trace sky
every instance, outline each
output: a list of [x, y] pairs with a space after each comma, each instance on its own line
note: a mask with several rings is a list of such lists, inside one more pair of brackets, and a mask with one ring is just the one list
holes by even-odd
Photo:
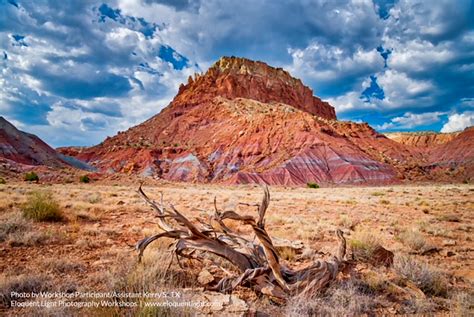
[[37, 135], [52, 146], [92, 145], [144, 121], [164, 108], [176, 94], [180, 83], [185, 82], [189, 75], [204, 71], [222, 56], [239, 56], [262, 61], [276, 67], [282, 67], [313, 89], [315, 94], [335, 107], [338, 119], [367, 122], [379, 132], [402, 131], [430, 131], [453, 132], [474, 125], [474, 0], [409, 1], [405, 0], [318, 0], [284, 1], [262, 0], [176, 0], [46, 1], [0, 0], [0, 114], [20, 129]]

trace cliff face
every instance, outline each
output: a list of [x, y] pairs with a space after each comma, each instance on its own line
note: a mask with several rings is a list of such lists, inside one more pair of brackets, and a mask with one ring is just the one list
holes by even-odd
[[273, 68], [263, 63], [239, 58], [223, 58], [217, 62], [204, 74], [190, 78], [187, 84], [181, 86], [176, 97], [163, 111], [139, 125], [106, 140], [97, 146], [78, 150], [64, 148], [65, 153], [71, 154], [108, 173], [129, 173], [176, 181], [218, 182], [223, 183], [261, 183], [285, 185], [299, 185], [311, 182], [334, 184], [378, 184], [406, 180], [433, 180], [433, 173], [447, 168], [432, 163], [430, 156], [421, 147], [409, 146], [394, 141], [378, 133], [366, 124], [337, 121], [333, 107], [313, 96], [310, 89], [281, 69]]
[[461, 133], [460, 132], [450, 133], [423, 132], [396, 132], [394, 133], [384, 133], [387, 137], [399, 143], [415, 147], [433, 147], [439, 145], [444, 144], [452, 140]]
[[328, 119], [337, 119], [334, 108], [317, 97], [313, 96], [313, 92], [298, 79], [293, 78], [288, 72], [280, 68], [273, 68], [262, 62], [257, 62], [242, 58], [230, 57], [223, 57], [210, 67], [204, 75], [198, 75], [194, 78], [189, 78], [188, 84], [182, 86], [173, 102], [174, 106], [182, 106], [186, 107], [211, 100], [217, 96], [229, 99], [242, 98], [251, 99], [265, 103], [276, 102], [284, 103], [317, 116]]

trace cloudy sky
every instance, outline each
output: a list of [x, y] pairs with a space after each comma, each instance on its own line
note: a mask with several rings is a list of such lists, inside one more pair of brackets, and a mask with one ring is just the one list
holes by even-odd
[[446, 132], [456, 131], [474, 125], [474, 2], [470, 0], [397, 1], [391, 0], [304, 0], [300, 1], [230, 0], [178, 0], [44, 1], [0, 0], [0, 114], [22, 129], [36, 134], [53, 146], [96, 144], [105, 138], [139, 123], [160, 111], [175, 95], [180, 84], [191, 74], [204, 71], [222, 55], [232, 55], [265, 61], [271, 65], [285, 68], [312, 88], [315, 94], [335, 106], [339, 119], [367, 122], [381, 132], [392, 131], [432, 130]]

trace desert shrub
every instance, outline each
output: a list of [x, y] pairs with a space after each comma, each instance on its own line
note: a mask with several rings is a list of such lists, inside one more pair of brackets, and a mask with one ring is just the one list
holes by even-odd
[[75, 272], [73, 271], [79, 272], [83, 272], [85, 269], [84, 265], [81, 263], [74, 262], [70, 260], [58, 258], [49, 258], [43, 262], [44, 267], [48, 270], [50, 270], [56, 273], [62, 273]]
[[91, 204], [96, 204], [101, 202], [102, 200], [102, 198], [100, 194], [98, 193], [93, 195], [92, 195], [88, 197], [87, 201]]
[[372, 191], [371, 196], [375, 196], [375, 197], [379, 196], [383, 196], [386, 194], [382, 192], [373, 192]]
[[398, 235], [398, 239], [405, 245], [407, 246], [414, 251], [418, 252], [426, 248], [428, 244], [428, 243], [424, 236], [418, 231], [413, 229], [409, 230], [406, 230], [402, 232]]
[[33, 171], [31, 172], [29, 172], [25, 174], [24, 179], [25, 181], [29, 181], [31, 182], [33, 181], [38, 182], [39, 180], [39, 176]]
[[402, 313], [405, 314], [415, 314], [419, 315], [420, 313], [423, 317], [426, 313], [427, 314], [431, 315], [436, 309], [436, 305], [432, 299], [428, 298], [411, 298], [404, 302], [402, 308]]
[[58, 203], [54, 198], [50, 192], [34, 192], [29, 195], [27, 202], [23, 205], [22, 209], [24, 217], [37, 221], [61, 221], [64, 217]]
[[382, 204], [387, 205], [391, 203], [389, 202], [391, 201], [382, 199], [381, 201], [380, 199], [380, 204]]
[[[187, 273], [179, 269], [176, 265], [172, 265], [169, 269], [162, 263], [168, 263], [169, 259], [169, 253], [159, 245], [153, 252], [146, 252], [141, 263], [137, 265], [135, 258], [126, 257], [120, 259], [121, 265], [113, 268], [112, 270], [106, 273], [106, 287], [108, 291], [127, 292], [133, 293], [144, 292], [158, 292], [189, 287], [196, 287], [197, 284], [196, 279], [192, 279]], [[106, 316], [119, 316], [123, 315], [132, 316], [188, 316], [192, 315], [186, 307], [182, 308], [162, 307], [147, 307], [143, 305], [144, 299], [134, 299], [132, 297], [129, 301], [136, 300], [141, 302], [139, 306], [129, 309], [126, 314], [124, 309], [120, 310], [116, 307], [102, 307], [98, 311], [94, 311], [91, 315]]]
[[50, 239], [50, 235], [42, 232], [34, 231], [28, 231], [24, 232], [18, 231], [9, 235], [7, 241], [8, 245], [12, 247], [27, 246], [33, 246], [42, 245], [46, 243]]
[[90, 178], [86, 175], [82, 175], [84, 176], [80, 176], [80, 182], [83, 183], [88, 183], [90, 182]]
[[47, 291], [50, 286], [46, 281], [50, 280], [44, 276], [28, 275], [24, 275], [12, 276], [0, 275], [0, 306], [6, 307], [10, 307], [12, 298], [11, 297], [12, 292], [23, 293], [37, 293], [43, 291]]
[[353, 253], [354, 257], [363, 260], [370, 260], [375, 250], [380, 244], [380, 238], [379, 236], [368, 231], [356, 231], [353, 236], [349, 241], [349, 245]]
[[443, 214], [445, 215], [441, 215], [438, 217], [436, 218], [440, 221], [453, 222], [460, 222], [461, 220], [459, 216], [455, 214]]
[[448, 287], [447, 281], [444, 275], [439, 271], [431, 267], [428, 264], [418, 261], [412, 257], [399, 255], [394, 258], [394, 269], [403, 277], [414, 282], [426, 295], [442, 296], [446, 296]]
[[4, 178], [0, 177], [0, 184], [6, 184], [6, 180]]
[[316, 183], [312, 182], [308, 182], [307, 185], [308, 188], [311, 188], [316, 189], [321, 187]]
[[459, 292], [455, 294], [454, 293], [453, 300], [451, 306], [451, 310], [454, 314], [454, 316], [469, 316], [474, 310], [474, 293]]
[[20, 214], [15, 213], [4, 218], [0, 220], [0, 242], [6, 241], [9, 235], [13, 234], [18, 232], [22, 234], [30, 228], [29, 224], [27, 220], [23, 218]]
[[363, 285], [357, 281], [348, 280], [333, 284], [324, 294], [314, 294], [310, 298], [298, 296], [291, 299], [286, 305], [284, 315], [291, 316], [357, 316], [369, 314], [370, 315], [378, 304], [376, 297], [370, 294]]

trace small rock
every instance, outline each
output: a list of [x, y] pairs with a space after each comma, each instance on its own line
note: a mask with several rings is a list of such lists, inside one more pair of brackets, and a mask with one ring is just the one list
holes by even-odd
[[242, 316], [247, 316], [249, 311], [249, 306], [246, 302], [235, 295], [222, 294], [218, 293], [210, 292], [202, 292], [197, 294], [190, 299], [193, 301], [198, 301], [208, 305], [200, 306], [198, 311], [195, 312], [195, 316], [210, 316], [208, 315], [223, 316], [233, 317]]
[[456, 245], [456, 241], [451, 239], [446, 239], [448, 240], [443, 240], [442, 244], [444, 245], [442, 246], [454, 246]]
[[117, 205], [124, 205], [125, 203], [125, 202], [121, 200], [117, 202]]
[[198, 278], [198, 282], [202, 285], [206, 285], [214, 281], [214, 277], [212, 275], [208, 270], [204, 269], [199, 273]]

